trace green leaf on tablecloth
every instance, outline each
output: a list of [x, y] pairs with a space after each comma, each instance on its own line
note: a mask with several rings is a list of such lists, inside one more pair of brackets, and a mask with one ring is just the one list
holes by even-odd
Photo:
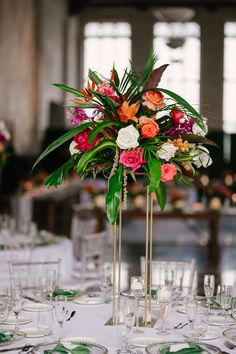
[[54, 289], [53, 293], [53, 297], [58, 296], [65, 296], [69, 298], [73, 297], [78, 296], [80, 292], [78, 291], [80, 290], [68, 290], [57, 288], [55, 289]]
[[10, 340], [13, 336], [13, 334], [11, 333], [4, 332], [0, 332], [0, 342], [4, 342]]
[[44, 350], [44, 354], [52, 354], [56, 353], [67, 354], [89, 354], [91, 350], [91, 346], [86, 344], [79, 344], [73, 349], [69, 349], [65, 347], [61, 344], [57, 344], [55, 348], [48, 350]]
[[184, 348], [176, 351], [171, 351], [171, 345], [161, 347], [160, 350], [161, 354], [196, 354], [201, 353], [203, 350], [200, 346], [194, 343], [189, 342], [187, 343], [189, 347], [188, 348]]

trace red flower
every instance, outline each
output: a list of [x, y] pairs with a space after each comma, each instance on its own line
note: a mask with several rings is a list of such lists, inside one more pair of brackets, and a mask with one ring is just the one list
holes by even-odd
[[92, 131], [88, 128], [83, 131], [79, 133], [74, 137], [74, 141], [75, 141], [77, 145], [76, 144], [76, 149], [80, 150], [80, 151], [84, 152], [91, 149], [92, 148], [97, 145], [98, 141], [100, 140], [96, 136], [92, 144], [90, 144], [88, 137], [91, 132]]
[[175, 109], [173, 109], [170, 114], [173, 120], [176, 125], [181, 124], [183, 124], [184, 123], [186, 119], [185, 120], [184, 113], [182, 111]]

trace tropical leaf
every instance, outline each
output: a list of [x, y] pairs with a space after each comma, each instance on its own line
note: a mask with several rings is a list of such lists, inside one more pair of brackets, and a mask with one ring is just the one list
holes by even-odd
[[79, 174], [83, 173], [86, 169], [88, 164], [93, 161], [92, 160], [93, 158], [96, 154], [105, 149], [110, 149], [115, 150], [116, 148], [116, 143], [112, 140], [110, 140], [106, 139], [108, 140], [103, 140], [93, 148], [85, 152], [81, 157], [76, 168], [78, 174]]
[[156, 87], [160, 81], [163, 73], [165, 71], [169, 64], [164, 64], [158, 68], [152, 71], [152, 72], [145, 87], [145, 89], [149, 89], [153, 87]]
[[156, 187], [155, 192], [158, 203], [161, 209], [162, 212], [165, 208], [166, 203], [167, 199], [167, 195], [165, 185], [161, 180], [159, 184], [159, 185]]
[[68, 92], [80, 97], [84, 98], [84, 95], [78, 90], [74, 88], [68, 86], [61, 83], [55, 83], [57, 84], [53, 84], [55, 87], [56, 85], [56, 87]]
[[95, 125], [95, 122], [89, 122], [82, 124], [70, 130], [60, 137], [51, 143], [42, 153], [38, 158], [34, 164], [32, 169], [44, 158], [53, 151], [66, 142], [74, 137], [77, 133], [81, 132], [92, 125]]
[[110, 224], [114, 225], [116, 222], [118, 216], [121, 197], [122, 182], [123, 176], [123, 167], [121, 166], [120, 165], [117, 171], [114, 175], [109, 178], [108, 183], [108, 191], [106, 197], [106, 210], [108, 219], [110, 223]]
[[50, 186], [56, 186], [60, 185], [63, 181], [63, 180], [67, 178], [71, 170], [76, 164], [78, 159], [72, 158], [69, 160], [61, 166], [51, 174], [44, 180], [45, 185]]
[[120, 82], [118, 73], [114, 66], [113, 67], [112, 73], [114, 77], [114, 82], [117, 87], [119, 87], [119, 84]]
[[151, 156], [149, 156], [148, 163], [149, 172], [150, 188], [150, 192], [155, 192], [155, 191], [157, 187], [160, 182], [161, 174], [161, 161], [156, 158], [151, 158]]
[[91, 80], [97, 84], [97, 85], [102, 83], [102, 81], [98, 76], [95, 71], [93, 71], [89, 69], [89, 73], [88, 76]]
[[97, 124], [95, 128], [93, 129], [89, 135], [89, 142], [92, 143], [93, 143], [94, 138], [97, 136], [100, 131], [107, 127], [113, 126], [114, 125], [118, 126], [122, 125], [118, 122], [114, 121], [103, 121], [105, 122], [97, 123]]

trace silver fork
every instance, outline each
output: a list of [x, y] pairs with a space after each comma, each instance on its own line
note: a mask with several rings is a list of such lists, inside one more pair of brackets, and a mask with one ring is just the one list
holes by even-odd
[[229, 341], [225, 341], [224, 344], [227, 348], [231, 349], [235, 349], [236, 347], [236, 345]]

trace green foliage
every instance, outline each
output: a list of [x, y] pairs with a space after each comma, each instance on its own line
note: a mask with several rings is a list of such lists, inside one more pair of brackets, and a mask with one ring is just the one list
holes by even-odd
[[108, 219], [110, 223], [110, 224], [114, 225], [116, 222], [118, 216], [121, 197], [122, 182], [123, 174], [123, 167], [120, 165], [117, 171], [114, 175], [109, 178], [108, 183], [108, 191], [106, 197], [106, 210]]
[[167, 201], [167, 197], [165, 185], [161, 180], [160, 182], [156, 188], [155, 191], [156, 197], [161, 210], [162, 212], [165, 208], [166, 202]]
[[68, 86], [61, 83], [52, 84], [58, 88], [70, 93], [71, 93], [77, 96], [84, 98], [83, 94], [78, 90], [74, 88]]
[[77, 163], [77, 159], [76, 158], [72, 158], [69, 160], [61, 166], [51, 174], [45, 179], [45, 185], [49, 186], [47, 187], [53, 186], [57, 186], [61, 184], [69, 175], [71, 171], [76, 164]]

